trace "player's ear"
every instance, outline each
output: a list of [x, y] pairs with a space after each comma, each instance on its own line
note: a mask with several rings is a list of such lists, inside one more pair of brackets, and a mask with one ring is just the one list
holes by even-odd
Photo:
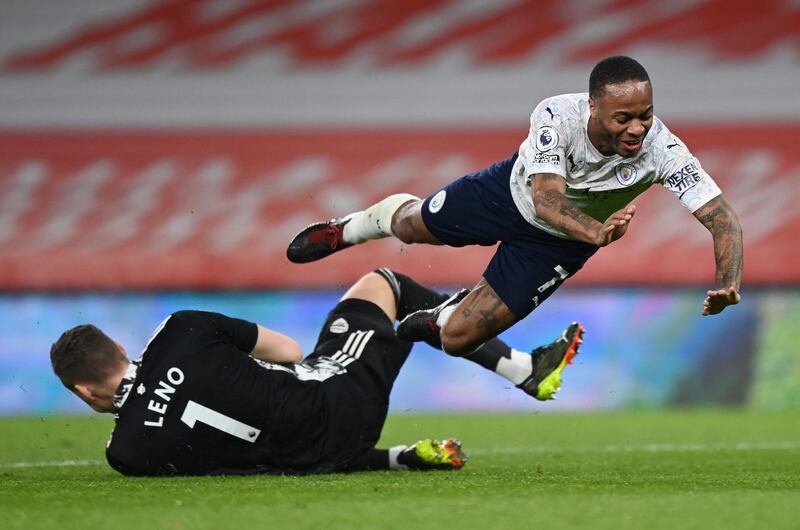
[[127, 355], [127, 353], [123, 345], [117, 341], [114, 341], [114, 342], [122, 353], [125, 355]]
[[590, 96], [589, 95], [588, 104], [589, 102], [590, 113], [592, 118], [595, 118], [595, 104], [594, 99]]
[[75, 394], [83, 400], [88, 403], [93, 402], [95, 395], [89, 385], [78, 383], [73, 386]]
[[93, 386], [84, 384], [75, 384], [73, 388], [75, 393], [91, 408], [97, 412], [110, 412], [106, 404], [103, 399], [95, 393], [95, 389]]

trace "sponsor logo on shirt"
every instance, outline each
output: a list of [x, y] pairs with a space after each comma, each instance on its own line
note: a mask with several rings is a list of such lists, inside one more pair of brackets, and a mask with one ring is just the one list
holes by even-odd
[[558, 145], [559, 137], [557, 132], [553, 127], [547, 126], [543, 126], [538, 129], [536, 136], [536, 145], [538, 150], [543, 152], [548, 151], [554, 148]]
[[628, 186], [634, 183], [636, 179], [637, 175], [637, 170], [635, 166], [631, 164], [627, 163], [621, 163], [615, 167], [615, 174], [619, 182], [624, 186]]
[[692, 187], [703, 178], [699, 168], [695, 162], [691, 161], [684, 166], [679, 170], [666, 179], [665, 185], [676, 192], [681, 193]]
[[338, 334], [346, 333], [349, 329], [349, 325], [347, 321], [343, 318], [337, 318], [331, 325], [329, 329], [331, 333]]
[[441, 190], [433, 197], [429, 203], [429, 211], [434, 214], [441, 210], [444, 204], [446, 197], [446, 190]]
[[672, 136], [671, 141], [672, 139], [672, 143], [667, 143], [666, 148], [671, 150], [672, 149], [681, 145], [680, 141], [674, 136]]
[[559, 155], [554, 153], [536, 153], [534, 157], [533, 162], [539, 164], [547, 164], [558, 165], [560, 160]]

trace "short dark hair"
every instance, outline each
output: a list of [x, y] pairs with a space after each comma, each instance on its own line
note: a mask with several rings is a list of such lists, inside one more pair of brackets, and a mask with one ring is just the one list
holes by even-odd
[[630, 57], [624, 56], [612, 56], [604, 59], [597, 63], [591, 72], [589, 80], [589, 95], [594, 98], [600, 96], [606, 85], [622, 83], [629, 80], [640, 81], [650, 81], [648, 73], [640, 63]]
[[64, 332], [52, 346], [50, 352], [51, 364], [55, 373], [66, 387], [72, 389], [76, 383], [99, 383], [112, 374], [123, 363], [127, 360], [125, 355], [113, 340], [95, 326], [90, 324], [84, 324], [72, 328]]

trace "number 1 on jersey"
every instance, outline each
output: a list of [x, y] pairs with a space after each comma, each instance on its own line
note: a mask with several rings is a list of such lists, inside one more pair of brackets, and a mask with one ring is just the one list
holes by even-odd
[[226, 433], [251, 443], [255, 442], [261, 433], [260, 429], [255, 428], [193, 401], [189, 399], [180, 420], [193, 429], [196, 422], [199, 421]]

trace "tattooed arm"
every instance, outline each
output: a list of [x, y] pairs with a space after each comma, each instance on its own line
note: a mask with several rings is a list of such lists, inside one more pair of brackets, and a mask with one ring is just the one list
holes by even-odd
[[555, 174], [540, 173], [533, 176], [532, 185], [532, 194], [536, 215], [547, 223], [577, 240], [601, 246], [606, 246], [624, 235], [635, 212], [635, 206], [631, 205], [612, 214], [605, 222], [601, 223], [583, 212], [571, 201], [565, 196], [566, 182], [564, 178]]
[[737, 304], [741, 298], [739, 293], [743, 268], [743, 253], [742, 230], [736, 213], [723, 196], [719, 195], [697, 210], [693, 215], [711, 232], [713, 239], [716, 264], [716, 290], [709, 290], [702, 311], [702, 315], [710, 315], [719, 313], [729, 305]]

